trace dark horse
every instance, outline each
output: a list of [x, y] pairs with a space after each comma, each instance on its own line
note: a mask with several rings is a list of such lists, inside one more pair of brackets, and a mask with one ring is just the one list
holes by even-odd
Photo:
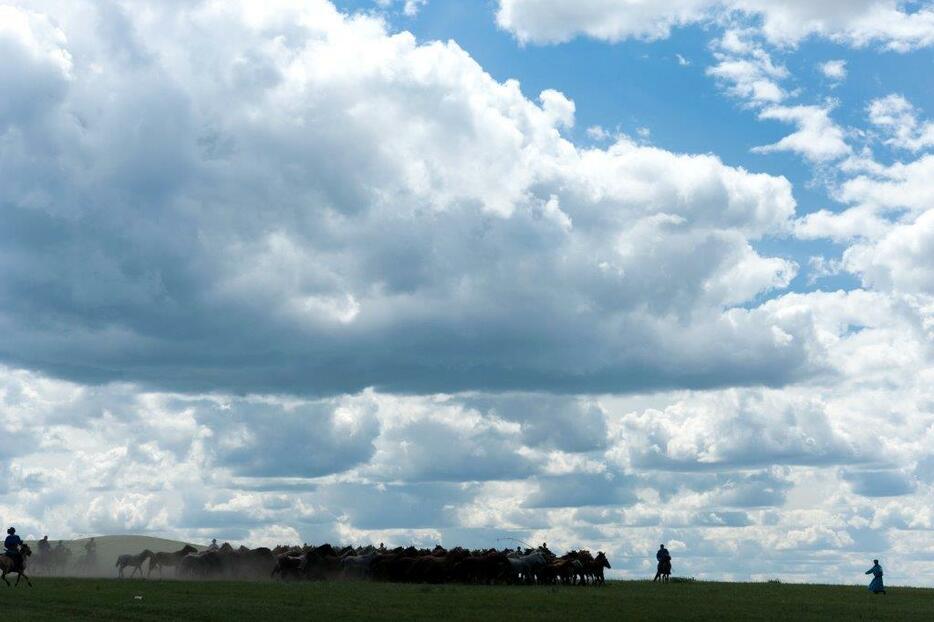
[[154, 569], [158, 567], [160, 578], [162, 575], [163, 567], [167, 566], [177, 568], [180, 562], [186, 555], [198, 552], [195, 547], [186, 544], [181, 550], [173, 552], [158, 552], [153, 554], [150, 558], [149, 568], [147, 576], [150, 576]]
[[663, 582], [668, 582], [670, 578], [672, 566], [670, 558], [666, 558], [659, 561], [657, 567], [657, 573], [652, 582], [659, 580]]
[[12, 573], [17, 573], [17, 579], [14, 585], [18, 585], [21, 578], [25, 578], [29, 586], [32, 587], [31, 581], [25, 572], [26, 559], [33, 553], [26, 543], [20, 544], [20, 551], [22, 558], [22, 562], [20, 568], [15, 568], [15, 564], [13, 559], [6, 555], [0, 555], [0, 578], [10, 587], [11, 585], [5, 575]]
[[124, 571], [126, 567], [132, 567], [133, 570], [129, 578], [133, 578], [138, 571], [142, 577], [142, 567], [146, 560], [152, 558], [153, 553], [147, 549], [138, 554], [124, 554], [119, 556], [115, 564], [119, 571], [119, 577], [124, 579]]
[[[594, 584], [601, 585], [605, 585], [604, 569], [611, 569], [611, 566], [607, 558], [605, 553], [601, 551], [590, 565], [588, 569], [591, 576], [592, 576]], [[668, 570], [670, 575], [670, 560], [668, 563]]]

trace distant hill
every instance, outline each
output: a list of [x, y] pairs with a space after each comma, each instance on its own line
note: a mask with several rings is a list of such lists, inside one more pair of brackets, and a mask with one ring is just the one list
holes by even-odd
[[[189, 543], [147, 536], [127, 535], [117, 535], [113, 536], [95, 536], [97, 547], [97, 565], [85, 572], [77, 572], [75, 568], [77, 560], [85, 554], [85, 546], [90, 538], [60, 541], [72, 552], [71, 563], [65, 570], [65, 574], [80, 574], [86, 576], [116, 576], [115, 562], [118, 556], [124, 554], [136, 554], [148, 549], [154, 552], [166, 552], [177, 551]], [[26, 541], [35, 553], [37, 544], [35, 540]], [[190, 543], [199, 550], [204, 550], [207, 546]], [[60, 540], [50, 539], [51, 546], [55, 547]]]

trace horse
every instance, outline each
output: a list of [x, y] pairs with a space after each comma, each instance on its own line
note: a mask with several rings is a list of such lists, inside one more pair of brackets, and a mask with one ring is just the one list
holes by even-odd
[[275, 566], [271, 572], [270, 577], [280, 576], [283, 580], [291, 578], [298, 579], [302, 577], [302, 570], [305, 560], [305, 556], [293, 555], [282, 553], [277, 556]]
[[550, 566], [558, 573], [555, 579], [561, 579], [562, 583], [570, 585], [578, 585], [585, 586], [588, 582], [588, 578], [594, 578], [593, 566], [595, 562], [594, 558], [588, 550], [572, 550], [561, 557], [556, 559], [555, 562], [570, 562], [563, 564], [556, 564], [554, 563]]
[[132, 579], [138, 571], [142, 577], [142, 566], [147, 560], [152, 558], [153, 552], [147, 549], [136, 555], [130, 554], [123, 554], [118, 557], [115, 565], [119, 570], [119, 577], [124, 579], [124, 571], [127, 566], [133, 567], [133, 571], [130, 576]]
[[339, 563], [345, 577], [350, 577], [363, 579], [369, 577], [372, 563], [376, 558], [378, 554], [373, 552], [362, 555], [349, 555], [341, 558]]
[[12, 586], [6, 578], [7, 574], [15, 572], [18, 576], [14, 585], [18, 585], [21, 578], [25, 578], [29, 587], [33, 587], [31, 581], [25, 572], [26, 559], [33, 553], [27, 544], [24, 543], [20, 545], [20, 551], [22, 558], [22, 563], [19, 569], [14, 569], [14, 560], [6, 555], [0, 555], [0, 578], [10, 587]]
[[303, 556], [303, 560], [300, 567], [300, 572], [305, 578], [317, 580], [323, 580], [336, 576], [340, 570], [340, 559], [330, 544], [325, 544], [320, 546], [308, 549]]
[[[604, 568], [608, 569], [612, 568], [604, 552], [600, 551], [589, 567], [590, 573], [593, 578], [594, 583], [598, 585], [605, 585]], [[670, 560], [668, 563], [668, 571], [670, 575]]]
[[222, 571], [226, 577], [242, 579], [264, 577], [270, 575], [277, 565], [277, 558], [269, 548], [263, 547], [252, 549], [241, 546], [237, 551], [225, 554], [221, 553]]
[[662, 582], [668, 582], [670, 578], [672, 566], [670, 558], [666, 558], [659, 561], [657, 567], [657, 573], [653, 581], [659, 580]]
[[529, 584], [534, 583], [550, 561], [541, 550], [536, 552], [526, 555], [508, 558], [511, 565], [513, 576], [517, 579]]
[[511, 565], [506, 555], [494, 550], [486, 552], [479, 552], [465, 558], [454, 564], [451, 570], [453, 579], [467, 583], [474, 583], [493, 584], [510, 575]]
[[158, 568], [160, 577], [162, 577], [163, 567], [169, 566], [176, 570], [179, 563], [187, 554], [198, 552], [195, 547], [186, 544], [181, 550], [173, 552], [159, 552], [153, 553], [150, 559], [147, 579], [156, 567]]
[[223, 571], [223, 563], [221, 554], [217, 551], [206, 551], [208, 552], [190, 553], [183, 557], [180, 561], [177, 568], [177, 576], [182, 577], [202, 578], [203, 579], [220, 577]]
[[580, 575], [583, 565], [581, 561], [577, 559], [568, 557], [563, 557], [557, 559], [549, 564], [546, 568], [544, 573], [548, 583], [550, 584], [560, 580], [563, 585], [574, 585], [576, 578]]

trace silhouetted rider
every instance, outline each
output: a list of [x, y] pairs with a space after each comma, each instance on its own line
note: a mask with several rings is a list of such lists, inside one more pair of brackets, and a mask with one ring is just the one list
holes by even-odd
[[19, 570], [22, 569], [23, 559], [19, 549], [23, 543], [22, 539], [14, 532], [16, 531], [14, 527], [10, 527], [7, 531], [7, 536], [4, 543], [5, 554], [13, 560], [15, 570]]
[[657, 563], [657, 572], [652, 582], [660, 580], [663, 575], [670, 573], [671, 555], [664, 545], [662, 544], [656, 554]]

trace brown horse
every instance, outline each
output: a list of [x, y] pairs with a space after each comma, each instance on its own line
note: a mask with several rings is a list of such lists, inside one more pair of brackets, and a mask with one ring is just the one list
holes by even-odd
[[186, 544], [181, 550], [173, 552], [158, 552], [151, 555], [147, 577], [149, 577], [154, 569], [158, 568], [160, 578], [162, 575], [162, 569], [166, 566], [176, 568], [180, 562], [186, 555], [198, 552], [195, 547]]
[[32, 587], [31, 581], [25, 572], [26, 559], [33, 553], [26, 543], [20, 544], [20, 551], [22, 558], [22, 563], [19, 569], [14, 568], [14, 560], [6, 555], [0, 555], [0, 578], [10, 587], [11, 585], [5, 575], [12, 573], [17, 573], [17, 579], [14, 585], [18, 585], [21, 578], [25, 578], [29, 586]]

